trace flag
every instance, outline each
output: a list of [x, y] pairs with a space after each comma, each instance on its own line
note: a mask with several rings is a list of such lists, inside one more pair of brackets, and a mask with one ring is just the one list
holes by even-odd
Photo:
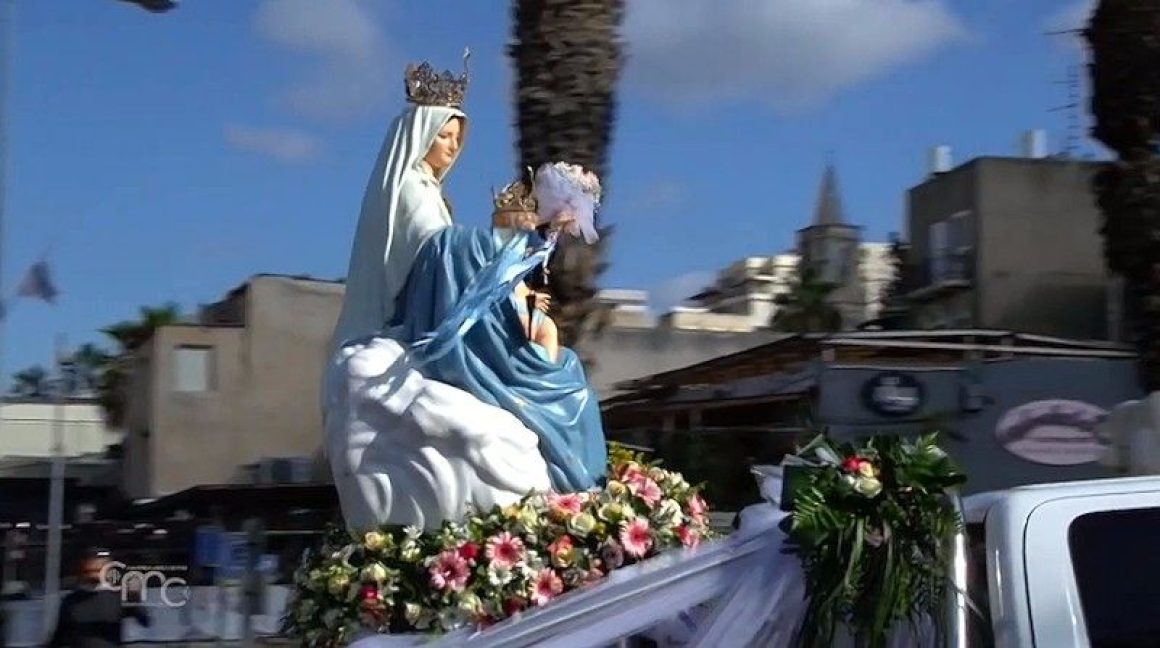
[[58, 291], [53, 282], [47, 261], [41, 260], [31, 266], [17, 287], [16, 292], [17, 296], [40, 299], [48, 303], [54, 303]]

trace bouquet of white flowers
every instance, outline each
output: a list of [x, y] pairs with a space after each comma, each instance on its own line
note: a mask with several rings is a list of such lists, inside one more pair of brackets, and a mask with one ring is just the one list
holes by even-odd
[[600, 204], [601, 194], [600, 180], [595, 174], [578, 165], [557, 162], [541, 166], [535, 175], [534, 195], [538, 206], [538, 213], [543, 221], [554, 221], [562, 216], [572, 219], [567, 224], [567, 229], [573, 236], [582, 236], [587, 244], [592, 244], [599, 239], [595, 224], [595, 216]]

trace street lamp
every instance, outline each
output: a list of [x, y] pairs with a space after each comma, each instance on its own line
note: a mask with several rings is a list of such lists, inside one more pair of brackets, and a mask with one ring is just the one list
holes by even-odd
[[177, 0], [122, 0], [122, 1], [137, 5], [151, 12], [158, 13], [163, 13], [176, 8], [178, 4]]

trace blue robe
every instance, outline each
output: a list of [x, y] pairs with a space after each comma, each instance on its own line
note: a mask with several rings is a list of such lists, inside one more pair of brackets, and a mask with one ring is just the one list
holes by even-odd
[[[608, 458], [596, 394], [590, 389], [580, 361], [572, 349], [562, 348], [556, 362], [550, 360], [542, 347], [529, 341], [521, 326], [514, 297], [498, 299], [463, 337], [455, 340], [449, 351], [431, 360], [421, 369], [425, 377], [463, 389], [482, 401], [511, 412], [539, 437], [540, 450], [548, 464], [553, 488], [559, 492], [576, 492], [602, 484]], [[397, 303], [391, 336], [408, 345], [435, 330], [455, 309], [463, 293], [482, 268], [495, 258], [504, 243], [490, 231], [453, 225], [431, 236], [421, 247]]]

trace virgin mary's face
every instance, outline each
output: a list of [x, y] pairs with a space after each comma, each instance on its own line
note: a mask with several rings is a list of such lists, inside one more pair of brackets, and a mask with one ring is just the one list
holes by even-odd
[[460, 148], [462, 131], [462, 120], [457, 117], [448, 121], [439, 132], [427, 153], [424, 159], [437, 174], [449, 168], [455, 160]]

